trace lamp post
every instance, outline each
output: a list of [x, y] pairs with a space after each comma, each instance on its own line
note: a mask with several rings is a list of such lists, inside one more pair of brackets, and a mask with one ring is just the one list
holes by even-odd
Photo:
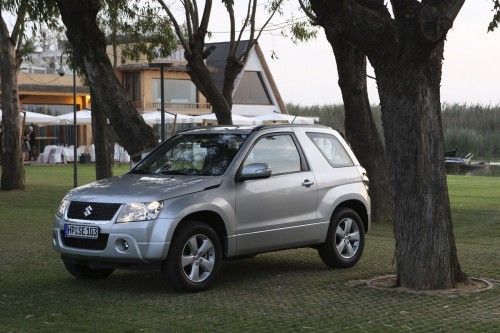
[[166, 67], [170, 67], [173, 65], [170, 63], [149, 63], [149, 67], [152, 68], [160, 68], [160, 101], [161, 123], [161, 141], [163, 142], [165, 139], [165, 111], [164, 102], [165, 104], [164, 97], [164, 68]]
[[[77, 177], [77, 143], [78, 139], [77, 126], [77, 118], [76, 111], [77, 113], [76, 100], [76, 75], [74, 67], [72, 70], [73, 78], [73, 114], [74, 136], [74, 147], [73, 154], [74, 152], [73, 163], [73, 186], [75, 189], [78, 185]], [[65, 75], [65, 71], [62, 64], [63, 55], [67, 53], [69, 54], [69, 50], [65, 50], [67, 51], [62, 52], [60, 58], [60, 66], [57, 71], [57, 72], [61, 77]]]

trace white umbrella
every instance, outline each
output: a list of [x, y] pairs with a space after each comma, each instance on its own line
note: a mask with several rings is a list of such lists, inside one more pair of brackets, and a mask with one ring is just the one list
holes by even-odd
[[[165, 123], [174, 124], [174, 119], [177, 123], [201, 123], [202, 120], [192, 116], [181, 114], [177, 114], [177, 120], [174, 115], [165, 112]], [[153, 111], [151, 112], [147, 112], [141, 115], [147, 124], [152, 125], [156, 125], [161, 124], [161, 111]]]
[[274, 113], [270, 113], [261, 115], [254, 117], [254, 119], [259, 121], [266, 122], [286, 122], [296, 124], [314, 124], [315, 120], [317, 120], [317, 118], [311, 117], [302, 117], [285, 114], [273, 112]]
[[[57, 117], [52, 116], [34, 112], [26, 111], [21, 111], [21, 122], [26, 114], [26, 119], [25, 121], [26, 125], [35, 124], [33, 125], [43, 126], [50, 125], [59, 124], [59, 121]], [[2, 110], [0, 110], [0, 122], [2, 119]]]
[[[255, 123], [253, 118], [232, 114], [232, 119], [233, 125], [254, 125]], [[209, 113], [211, 114], [207, 114], [194, 117], [200, 119], [202, 120], [215, 121], [217, 120], [215, 114], [216, 113]]]
[[[85, 110], [78, 111], [76, 112], [77, 118], [77, 125], [90, 125], [92, 124], [91, 115], [91, 111], [87, 109], [83, 109]], [[74, 116], [73, 112], [69, 112], [71, 113], [64, 114], [57, 117], [60, 121], [61, 125], [73, 125], [74, 123]]]

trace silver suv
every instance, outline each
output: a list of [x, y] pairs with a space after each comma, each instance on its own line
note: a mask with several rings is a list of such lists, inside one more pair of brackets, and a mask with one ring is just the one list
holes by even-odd
[[66, 269], [76, 278], [91, 279], [106, 278], [117, 268], [137, 268], [144, 266], [160, 269], [168, 283], [177, 290], [196, 291], [205, 289], [212, 284], [223, 260], [252, 256], [263, 252], [303, 247], [314, 247], [328, 267], [351, 267], [358, 261], [363, 251], [365, 235], [370, 226], [370, 200], [367, 193], [368, 181], [365, 173], [348, 145], [336, 131], [323, 126], [281, 125], [253, 127], [212, 127], [183, 132], [164, 142], [124, 175], [95, 182], [72, 190], [63, 199], [57, 212], [53, 229], [53, 247], [60, 253]]

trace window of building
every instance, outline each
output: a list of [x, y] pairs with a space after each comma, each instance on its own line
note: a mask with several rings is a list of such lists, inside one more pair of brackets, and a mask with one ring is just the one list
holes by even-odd
[[138, 72], [125, 72], [124, 75], [124, 89], [127, 96], [134, 102], [141, 101], [140, 75], [140, 73]]
[[[196, 87], [190, 80], [168, 79], [164, 79], [164, 89], [165, 103], [188, 103], [192, 104], [196, 103]], [[159, 103], [161, 99], [161, 83], [160, 79], [153, 79], [153, 102]]]
[[301, 171], [301, 164], [300, 155], [294, 142], [292, 137], [289, 134], [281, 135], [266, 136], [259, 139], [259, 140], [252, 149], [246, 159], [244, 164], [245, 166], [254, 163], [267, 163], [271, 169], [273, 175]]
[[270, 96], [268, 91], [266, 88], [261, 72], [255, 71], [245, 71], [242, 76], [233, 98], [233, 104], [247, 104], [268, 105], [272, 104]]
[[342, 167], [353, 166], [354, 164], [347, 152], [339, 141], [332, 135], [321, 133], [307, 133], [308, 136], [320, 151], [329, 163], [334, 167]]

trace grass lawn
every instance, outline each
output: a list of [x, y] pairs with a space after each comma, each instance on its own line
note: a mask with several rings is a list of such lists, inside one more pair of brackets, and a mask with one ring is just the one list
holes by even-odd
[[[71, 166], [26, 166], [27, 191], [0, 194], [0, 331], [226, 331], [403, 331], [500, 332], [500, 177], [449, 176], [449, 186], [457, 245], [462, 268], [470, 275], [495, 280], [495, 289], [484, 292], [460, 296], [421, 295], [371, 289], [358, 282], [377, 275], [393, 273], [394, 242], [390, 225], [375, 225], [368, 235], [364, 255], [356, 267], [345, 270], [328, 270], [313, 249], [300, 249], [264, 254], [251, 259], [225, 263], [213, 288], [206, 292], [195, 294], [175, 294], [164, 284], [159, 273], [117, 271], [108, 279], [94, 282], [76, 280], [66, 272], [57, 253], [51, 247], [52, 217], [60, 200], [72, 183]], [[79, 184], [90, 182], [94, 174], [92, 166], [82, 166], [80, 170]], [[116, 174], [129, 170], [125, 166], [114, 169]]]

